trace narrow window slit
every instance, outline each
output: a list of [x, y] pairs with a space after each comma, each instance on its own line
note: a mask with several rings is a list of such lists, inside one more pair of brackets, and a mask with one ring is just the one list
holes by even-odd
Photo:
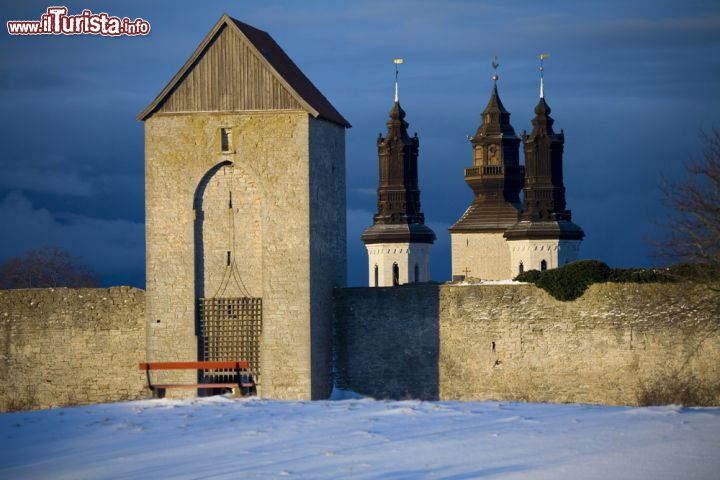
[[231, 128], [221, 128], [220, 130], [221, 150], [224, 154], [230, 152], [231, 148]]

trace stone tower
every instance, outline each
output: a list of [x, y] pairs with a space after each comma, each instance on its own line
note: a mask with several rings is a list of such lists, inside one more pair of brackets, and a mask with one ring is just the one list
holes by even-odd
[[[519, 195], [523, 182], [523, 167], [519, 165], [518, 148], [520, 141], [510, 123], [510, 114], [503, 105], [498, 94], [497, 83], [498, 77], [496, 72], [493, 76], [494, 84], [490, 99], [482, 115], [482, 122], [474, 136], [470, 138], [473, 148], [473, 165], [465, 169], [465, 180], [474, 193], [473, 202], [458, 221], [450, 227], [452, 255], [452, 275], [455, 280], [470, 277], [493, 280], [510, 278], [510, 253], [503, 235], [506, 229], [517, 223], [520, 205]], [[493, 65], [496, 69], [498, 64], [493, 61]]]
[[539, 102], [535, 108], [535, 116], [532, 121], [533, 129], [529, 135], [524, 133], [522, 138], [525, 155], [525, 176], [523, 210], [519, 221], [504, 233], [510, 249], [513, 276], [526, 270], [544, 270], [558, 267], [577, 259], [581, 241], [585, 235], [582, 229], [571, 221], [571, 211], [566, 209], [565, 192], [563, 181], [563, 160], [564, 132], [555, 133], [553, 129], [554, 120], [550, 116], [551, 110], [544, 98], [544, 90], [541, 75], [540, 97]]
[[387, 123], [387, 133], [385, 137], [380, 134], [377, 141], [379, 161], [379, 179], [377, 212], [374, 216], [373, 225], [365, 230], [361, 237], [368, 251], [369, 261], [369, 286], [374, 287], [392, 286], [409, 283], [429, 281], [429, 262], [430, 248], [436, 237], [433, 231], [424, 224], [424, 215], [420, 209], [420, 191], [418, 187], [418, 163], [419, 141], [417, 134], [410, 138], [407, 132], [408, 124], [405, 120], [406, 113], [401, 107], [398, 99], [396, 82], [395, 102], [390, 112], [390, 118]]
[[[327, 397], [331, 388], [330, 354], [333, 287], [344, 286], [346, 272], [345, 129], [351, 127], [267, 33], [223, 15], [163, 91], [137, 118], [145, 122], [145, 136], [148, 359], [153, 361], [208, 360], [249, 360], [262, 396], [289, 399], [314, 399]], [[189, 371], [182, 380], [194, 383], [195, 374]]]

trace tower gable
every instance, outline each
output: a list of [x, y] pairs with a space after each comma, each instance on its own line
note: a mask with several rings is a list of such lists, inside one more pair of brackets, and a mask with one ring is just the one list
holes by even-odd
[[156, 113], [260, 111], [267, 110], [304, 110], [314, 117], [320, 117], [345, 127], [351, 126], [299, 69], [269, 34], [227, 16], [223, 15], [180, 70], [150, 105], [138, 115], [137, 120], [145, 120]]

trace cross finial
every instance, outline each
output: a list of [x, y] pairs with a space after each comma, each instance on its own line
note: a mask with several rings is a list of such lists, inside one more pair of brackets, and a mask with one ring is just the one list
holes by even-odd
[[491, 64], [494, 70], [494, 72], [492, 78], [494, 82], [495, 84], [499, 78], [498, 74], [497, 73], [497, 69], [500, 65], [497, 61], [498, 58], [497, 55], [494, 55], [493, 58], [492, 64]]
[[461, 270], [465, 273], [466, 279], [471, 271], [471, 270], [466, 267], [464, 270]]
[[540, 98], [544, 98], [543, 71], [544, 73], [544, 63], [543, 63], [545, 59], [549, 58], [549, 54], [542, 53], [537, 56], [540, 60], [540, 65], [539, 69], [540, 73]]
[[402, 58], [397, 58], [393, 60], [393, 62], [395, 66], [395, 96], [394, 100], [396, 103], [399, 101], [398, 90], [398, 75], [399, 71], [398, 69], [398, 65], [403, 63], [404, 62]]

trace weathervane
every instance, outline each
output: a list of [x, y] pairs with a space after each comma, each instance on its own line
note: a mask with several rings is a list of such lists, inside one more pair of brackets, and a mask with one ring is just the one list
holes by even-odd
[[498, 58], [496, 54], [493, 57], [492, 66], [494, 70], [494, 74], [493, 74], [492, 78], [495, 84], [499, 78], [498, 74], [497, 73], [497, 69], [500, 65], [497, 61]]
[[398, 69], [398, 65], [403, 63], [404, 62], [402, 58], [394, 58], [393, 62], [395, 66], [395, 102], [399, 102], [398, 89], [398, 75], [399, 71]]
[[540, 65], [539, 69], [540, 73], [540, 98], [544, 98], [543, 74], [544, 70], [544, 65], [543, 61], [548, 58], [549, 58], [549, 54], [542, 53], [537, 56], [540, 60]]

